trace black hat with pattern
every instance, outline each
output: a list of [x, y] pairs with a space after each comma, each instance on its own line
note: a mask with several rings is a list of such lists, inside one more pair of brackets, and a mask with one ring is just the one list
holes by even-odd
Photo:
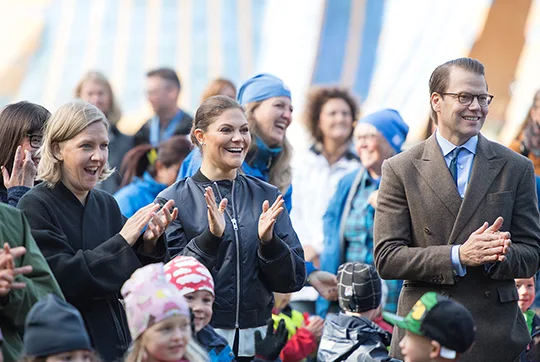
[[343, 310], [358, 313], [364, 312], [378, 308], [381, 302], [382, 293], [381, 280], [375, 268], [371, 265], [358, 262], [348, 262], [341, 265], [338, 269], [337, 277], [338, 281], [338, 287], [339, 305]]

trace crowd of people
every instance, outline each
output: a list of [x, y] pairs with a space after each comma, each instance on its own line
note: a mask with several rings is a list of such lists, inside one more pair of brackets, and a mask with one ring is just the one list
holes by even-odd
[[313, 144], [307, 150], [294, 150], [286, 132], [293, 119], [292, 92], [279, 77], [265, 73], [251, 77], [238, 88], [229, 80], [220, 78], [210, 82], [193, 117], [177, 105], [182, 86], [174, 69], [158, 68], [147, 73], [147, 97], [155, 113], [134, 136], [124, 135], [117, 126], [122, 114], [108, 79], [99, 72], [87, 72], [75, 86], [74, 97], [52, 113], [42, 106], [25, 101], [7, 105], [0, 113], [0, 307], [0, 359], [7, 361], [125, 361], [129, 362], [332, 361], [539, 361], [540, 319], [535, 313], [536, 275], [540, 267], [540, 217], [537, 191], [540, 187], [540, 93], [536, 94], [526, 120], [510, 148], [488, 140], [480, 133], [494, 96], [489, 93], [483, 64], [472, 58], [458, 58], [436, 67], [429, 80], [430, 124], [425, 140], [404, 150], [409, 127], [396, 109], [383, 109], [360, 117], [360, 106], [350, 90], [330, 85], [311, 88], [302, 117]]

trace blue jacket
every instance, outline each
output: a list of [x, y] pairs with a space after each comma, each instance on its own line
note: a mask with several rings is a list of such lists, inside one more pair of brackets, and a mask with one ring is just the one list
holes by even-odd
[[159, 183], [146, 171], [141, 178], [136, 177], [131, 183], [122, 188], [114, 194], [114, 198], [115, 198], [123, 215], [128, 218], [130, 217], [141, 208], [153, 202], [156, 197], [159, 193], [167, 188], [167, 185]]
[[[261, 142], [258, 142], [258, 149], [256, 157], [252, 157], [249, 162], [245, 160], [241, 168], [243, 172], [247, 175], [253, 176], [266, 182], [269, 182], [269, 169], [268, 165], [271, 163], [271, 159], [276, 156], [276, 153]], [[178, 174], [177, 181], [179, 181], [187, 177], [194, 175], [200, 167], [202, 162], [202, 156], [199, 148], [194, 148], [183, 161]], [[292, 187], [291, 185], [283, 196], [287, 210], [290, 214], [292, 207]]]
[[[320, 261], [320, 269], [326, 271], [336, 274], [339, 266], [343, 258], [344, 251], [341, 250], [342, 228], [341, 226], [343, 214], [348, 200], [350, 191], [354, 186], [357, 187], [365, 169], [361, 168], [360, 171], [355, 171], [343, 177], [338, 184], [334, 195], [328, 204], [328, 208], [323, 218], [324, 246], [324, 253], [321, 254]], [[329, 306], [329, 302], [320, 296], [316, 302], [316, 314], [324, 316]]]
[[[334, 195], [330, 202], [323, 219], [324, 245], [324, 251], [320, 258], [320, 269], [336, 274], [339, 265], [345, 262], [344, 227], [351, 208], [352, 203], [367, 171], [363, 167], [343, 177], [338, 184]], [[390, 311], [394, 312], [394, 307], [393, 302], [401, 287], [401, 281], [387, 281], [391, 296], [388, 307]], [[316, 312], [318, 315], [325, 316], [330, 303], [320, 296], [316, 302]], [[363, 260], [357, 260], [361, 262], [370, 262]]]
[[227, 341], [221, 336], [209, 325], [207, 325], [196, 334], [196, 341], [208, 352], [211, 362], [229, 362], [235, 360], [235, 356], [232, 350]]

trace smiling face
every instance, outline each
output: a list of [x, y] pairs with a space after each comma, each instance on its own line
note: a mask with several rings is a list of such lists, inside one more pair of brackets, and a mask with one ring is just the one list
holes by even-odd
[[516, 285], [518, 292], [519, 297], [518, 304], [520, 308], [523, 313], [527, 311], [531, 306], [534, 302], [535, 296], [535, 283], [534, 278], [530, 278], [522, 279], [515, 279]]
[[259, 132], [259, 136], [266, 145], [270, 147], [277, 147], [281, 146], [286, 135], [286, 131], [290, 124], [291, 124], [293, 107], [290, 98], [285, 96], [267, 98], [252, 112]]
[[80, 94], [80, 98], [91, 104], [92, 104], [98, 108], [106, 115], [109, 113], [111, 106], [111, 95], [108, 89], [101, 83], [94, 80], [88, 80], [82, 84]]
[[189, 317], [177, 315], [168, 318], [155, 324], [146, 330], [142, 336], [142, 343], [148, 354], [152, 360], [167, 362], [171, 362], [180, 361], [184, 356], [188, 343], [191, 338], [191, 327]]
[[[485, 121], [488, 111], [488, 106], [482, 107], [478, 104], [478, 100], [476, 97], [471, 104], [467, 106], [463, 105], [459, 102], [458, 98], [450, 95], [444, 95], [434, 92], [431, 97], [431, 102], [433, 109], [437, 115], [439, 133], [446, 139], [455, 145], [462, 145], [472, 137], [479, 133]], [[465, 70], [459, 67], [451, 67], [449, 74], [447, 89], [442, 93], [458, 93], [465, 92], [473, 94], [487, 94], [487, 85], [484, 76]]]
[[184, 296], [190, 308], [193, 312], [195, 317], [194, 320], [196, 334], [205, 327], [205, 326], [209, 324], [212, 317], [213, 312], [212, 308], [214, 300], [214, 296], [210, 292], [206, 290], [199, 290], [194, 292], [186, 294]]
[[89, 191], [93, 189], [96, 185], [102, 172], [106, 166], [108, 158], [108, 146], [109, 142], [107, 129], [101, 121], [93, 123], [73, 138], [69, 140], [53, 145], [53, 150], [55, 158], [61, 161], [61, 180], [66, 187], [84, 204]]
[[362, 123], [355, 128], [354, 135], [355, 148], [362, 164], [373, 176], [380, 176], [383, 161], [388, 158], [394, 155], [394, 151], [388, 142], [377, 130], [373, 125]]
[[334, 141], [339, 144], [347, 142], [352, 132], [353, 122], [353, 116], [349, 104], [344, 100], [340, 98], [331, 98], [322, 107], [319, 117], [319, 127], [323, 137], [323, 143], [325, 139]]
[[222, 174], [235, 173], [237, 169], [241, 166], [245, 158], [251, 142], [251, 138], [247, 120], [243, 112], [239, 109], [227, 109], [210, 124], [205, 132], [198, 128], [195, 132], [195, 136], [201, 147], [203, 155], [202, 165], [206, 170], [211, 169], [213, 174]]

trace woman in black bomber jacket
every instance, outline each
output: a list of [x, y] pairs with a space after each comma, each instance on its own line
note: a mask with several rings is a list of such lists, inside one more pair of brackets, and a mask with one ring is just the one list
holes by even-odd
[[167, 203], [162, 211], [156, 214], [159, 205], [151, 204], [142, 208], [128, 220], [123, 216], [114, 198], [109, 194], [94, 187], [98, 182], [107, 178], [112, 171], [108, 165], [108, 123], [102, 112], [94, 106], [79, 100], [64, 105], [52, 116], [46, 127], [42, 152], [42, 158], [38, 168], [38, 177], [44, 181], [26, 193], [17, 205], [27, 216], [33, 236], [46, 259], [67, 300], [81, 312], [96, 351], [104, 361], [116, 361], [122, 357], [130, 342], [130, 336], [123, 307], [119, 301], [121, 287], [134, 271], [144, 265], [168, 260], [166, 244], [162, 234], [169, 223], [177, 214], [176, 209], [169, 213], [174, 201]]
[[178, 182], [159, 194], [157, 200], [162, 204], [172, 198], [177, 205], [182, 205], [178, 218], [171, 223], [167, 230], [167, 241], [172, 255], [180, 254], [193, 256], [202, 262], [211, 272], [215, 281], [215, 299], [211, 324], [232, 346], [236, 356], [248, 358], [254, 356], [254, 333], [257, 329], [264, 334], [267, 320], [271, 315], [274, 291], [286, 293], [300, 290], [305, 283], [305, 265], [302, 248], [292, 226], [281, 195], [277, 188], [259, 179], [241, 174], [239, 170], [245, 157], [251, 141], [249, 126], [242, 107], [235, 101], [225, 96], [215, 96], [204, 101], [197, 110], [191, 134], [192, 141], [199, 146], [202, 152], [202, 166], [195, 175]]

